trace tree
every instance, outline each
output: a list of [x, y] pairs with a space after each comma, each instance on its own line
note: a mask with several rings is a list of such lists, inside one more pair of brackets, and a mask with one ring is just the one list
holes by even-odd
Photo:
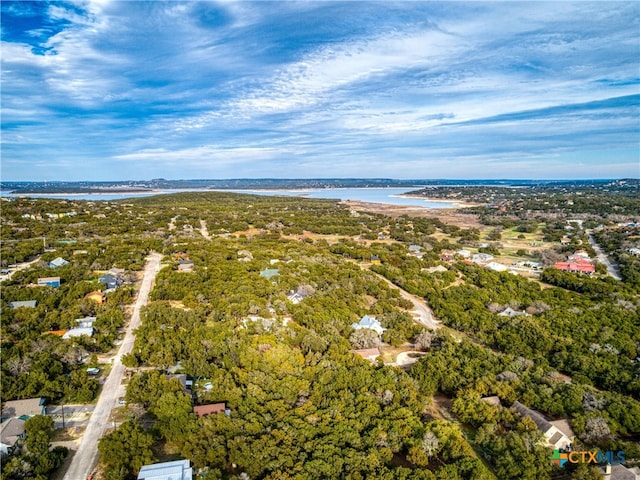
[[415, 341], [415, 348], [419, 350], [427, 350], [431, 348], [433, 341], [436, 335], [433, 331], [423, 330], [416, 336]]
[[124, 423], [116, 430], [103, 437], [99, 442], [98, 447], [101, 462], [105, 467], [105, 472], [107, 480], [122, 480], [135, 474], [144, 465], [154, 462], [154, 456], [151, 447], [153, 443], [153, 437], [145, 431], [139, 423], [133, 420]]
[[67, 449], [63, 447], [57, 447], [50, 451], [50, 444], [54, 429], [54, 423], [52, 418], [47, 416], [38, 415], [28, 419], [25, 423], [25, 429], [26, 437], [25, 444], [27, 451], [25, 458], [33, 471], [38, 477], [44, 478], [52, 471], [59, 467], [67, 453]]
[[349, 338], [350, 343], [354, 348], [359, 349], [375, 348], [380, 344], [380, 340], [378, 335], [375, 331], [368, 329], [358, 329], [353, 332]]
[[575, 471], [571, 475], [571, 480], [601, 480], [605, 477], [598, 471], [597, 467], [590, 466], [586, 463], [579, 463]]

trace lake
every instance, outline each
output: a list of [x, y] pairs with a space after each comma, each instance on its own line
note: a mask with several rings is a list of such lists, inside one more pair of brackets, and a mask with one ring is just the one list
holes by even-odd
[[289, 196], [311, 198], [328, 199], [349, 200], [393, 205], [410, 206], [418, 206], [435, 209], [446, 208], [455, 208], [457, 205], [453, 202], [437, 202], [419, 198], [415, 198], [401, 197], [401, 195], [410, 191], [418, 190], [420, 187], [407, 188], [389, 187], [379, 188], [345, 188], [323, 189], [287, 190], [225, 190], [237, 193], [274, 196]]
[[457, 206], [455, 202], [438, 202], [414, 198], [401, 197], [400, 194], [419, 189], [421, 187], [405, 188], [392, 187], [386, 188], [345, 188], [323, 189], [285, 190], [192, 190], [188, 189], [180, 190], [165, 190], [153, 192], [119, 193], [102, 193], [88, 194], [84, 193], [72, 194], [14, 194], [6, 192], [0, 192], [0, 196], [11, 198], [16, 197], [47, 198], [71, 200], [104, 201], [118, 200], [192, 191], [217, 191], [272, 196], [282, 196], [327, 199], [347, 200], [394, 205], [423, 207], [432, 209], [453, 208]]

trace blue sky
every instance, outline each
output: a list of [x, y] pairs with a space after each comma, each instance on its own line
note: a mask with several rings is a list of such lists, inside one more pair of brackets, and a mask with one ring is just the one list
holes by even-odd
[[370, 177], [413, 178], [609, 178], [640, 176], [640, 2], [363, 2], [178, 2], [153, 1], [3, 2], [1, 96], [2, 121], [1, 180], [123, 180], [128, 179]]

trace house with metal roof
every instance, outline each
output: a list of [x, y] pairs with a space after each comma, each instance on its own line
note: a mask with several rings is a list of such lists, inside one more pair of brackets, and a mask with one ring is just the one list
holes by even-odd
[[356, 330], [363, 329], [368, 329], [373, 330], [380, 335], [386, 330], [376, 318], [365, 315], [361, 319], [358, 323], [354, 323], [350, 326]]
[[45, 277], [41, 278], [37, 278], [37, 285], [40, 286], [49, 286], [55, 288], [59, 287], [61, 283], [60, 277]]
[[12, 301], [8, 302], [9, 306], [13, 309], [18, 308], [33, 308], [37, 306], [37, 300], [29, 300], [27, 301]]
[[267, 268], [260, 272], [260, 276], [267, 279], [270, 279], [275, 276], [279, 275], [279, 269], [273, 269]]
[[189, 460], [177, 460], [179, 461], [166, 462], [147, 465], [143, 466], [138, 473], [137, 480], [192, 480], [193, 476], [193, 471]]
[[97, 319], [97, 317], [93, 316], [85, 316], [87, 317], [77, 319], [75, 320], [78, 324], [79, 329], [80, 328], [86, 328], [93, 327], [93, 326]]
[[70, 262], [60, 257], [58, 257], [47, 264], [51, 268], [58, 268], [66, 265]]
[[64, 339], [68, 339], [76, 337], [87, 336], [92, 337], [94, 332], [93, 327], [77, 327], [79, 328], [74, 328], [67, 331], [62, 337]]

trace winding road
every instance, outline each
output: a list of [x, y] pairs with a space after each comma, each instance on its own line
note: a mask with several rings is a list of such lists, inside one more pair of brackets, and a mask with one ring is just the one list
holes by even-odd
[[413, 303], [414, 307], [414, 311], [418, 318], [414, 318], [416, 322], [432, 330], [435, 330], [441, 327], [441, 322], [435, 318], [431, 309], [428, 305], [425, 300], [404, 290], [383, 276], [370, 270], [369, 270], [387, 283], [392, 288], [399, 290], [401, 297]]
[[118, 406], [117, 401], [120, 391], [125, 368], [121, 363], [122, 356], [132, 351], [135, 339], [134, 331], [138, 328], [141, 322], [140, 313], [141, 308], [147, 304], [150, 291], [160, 266], [161, 255], [153, 252], [147, 259], [143, 278], [130, 321], [123, 341], [117, 353], [112, 360], [113, 365], [110, 373], [104, 383], [102, 391], [78, 448], [67, 471], [64, 476], [64, 480], [85, 480], [96, 465], [98, 456], [98, 442], [110, 424], [111, 410]]

